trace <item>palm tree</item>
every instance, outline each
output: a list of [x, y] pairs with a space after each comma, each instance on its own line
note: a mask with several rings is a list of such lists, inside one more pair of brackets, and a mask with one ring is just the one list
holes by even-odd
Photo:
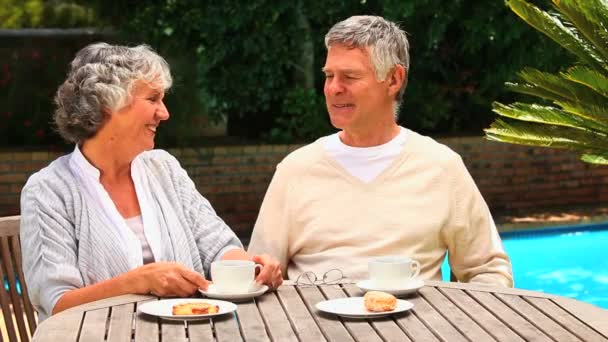
[[506, 83], [507, 88], [513, 91], [534, 96], [543, 99], [537, 103], [523, 103], [517, 102], [507, 105], [497, 102], [493, 102], [493, 111], [501, 116], [485, 131], [487, 139], [501, 142], [557, 148], [565, 148], [580, 151], [582, 161], [591, 163], [608, 164], [608, 0], [552, 0], [554, 11], [545, 11], [523, 0], [506, 0], [507, 6], [527, 23], [559, 44], [575, 56], [577, 63], [558, 73], [553, 74], [530, 68], [523, 69], [518, 75], [521, 81], [516, 83]]

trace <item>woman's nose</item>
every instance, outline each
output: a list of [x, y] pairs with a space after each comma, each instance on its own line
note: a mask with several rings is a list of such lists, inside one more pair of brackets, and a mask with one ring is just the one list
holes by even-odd
[[164, 103], [165, 102], [161, 102], [161, 108], [158, 109], [156, 113], [160, 120], [165, 120], [169, 119], [170, 115]]

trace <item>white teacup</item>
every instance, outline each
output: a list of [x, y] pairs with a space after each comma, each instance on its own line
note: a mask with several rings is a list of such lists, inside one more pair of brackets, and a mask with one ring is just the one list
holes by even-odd
[[217, 291], [222, 293], [241, 294], [250, 292], [250, 291], [254, 284], [255, 274], [257, 268], [262, 268], [263, 266], [247, 260], [219, 260], [221, 261], [216, 261], [211, 264], [211, 275], [214, 287]]
[[369, 278], [373, 286], [380, 288], [398, 288], [404, 285], [419, 275], [421, 268], [419, 262], [408, 257], [400, 256], [383, 256], [370, 259], [368, 263]]

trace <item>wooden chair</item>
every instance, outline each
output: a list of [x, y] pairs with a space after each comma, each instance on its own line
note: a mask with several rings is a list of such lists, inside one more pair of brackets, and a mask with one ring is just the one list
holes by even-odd
[[[9, 217], [0, 217], [0, 256], [2, 260], [0, 271], [0, 280], [2, 280], [0, 292], [0, 301], [4, 322], [4, 330], [2, 335], [8, 336], [10, 341], [29, 341], [35, 330], [37, 324], [35, 312], [28, 295], [23, 273], [21, 257], [21, 249], [19, 237], [20, 225], [20, 216], [11, 216]], [[8, 280], [8, 290], [4, 287]], [[20, 284], [20, 294], [18, 290], [17, 284]], [[0, 340], [3, 338], [0, 334]]]

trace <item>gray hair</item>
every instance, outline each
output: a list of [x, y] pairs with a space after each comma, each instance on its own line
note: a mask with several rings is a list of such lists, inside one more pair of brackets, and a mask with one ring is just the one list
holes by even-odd
[[371, 61], [376, 73], [377, 80], [384, 80], [392, 68], [398, 64], [402, 65], [406, 70], [406, 77], [402, 86], [396, 98], [397, 103], [400, 103], [407, 84], [407, 77], [409, 74], [409, 44], [405, 32], [399, 28], [396, 24], [378, 16], [353, 16], [334, 25], [325, 36], [325, 46], [328, 49], [335, 44], [358, 48], [369, 48], [371, 56]]
[[133, 47], [114, 45], [103, 43], [95, 43], [85, 47], [78, 52], [72, 62], [67, 78], [59, 88], [54, 98], [57, 108], [54, 115], [54, 119], [58, 132], [66, 141], [78, 144], [95, 135], [107, 116], [107, 111], [117, 111], [129, 103], [133, 88], [138, 81], [143, 81], [160, 87], [164, 90], [169, 89], [173, 83], [168, 63], [147, 45], [141, 45]]

